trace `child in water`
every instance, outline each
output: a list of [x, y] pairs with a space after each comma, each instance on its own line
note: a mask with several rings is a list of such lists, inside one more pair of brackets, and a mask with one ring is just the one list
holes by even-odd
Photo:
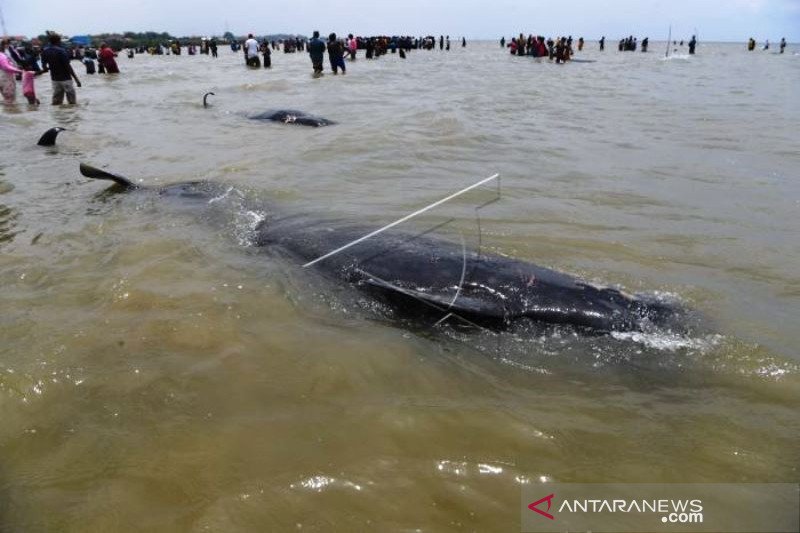
[[42, 74], [44, 72], [42, 71], [37, 72], [29, 70], [25, 70], [22, 74], [22, 80], [23, 94], [26, 98], [29, 105], [39, 105], [40, 101], [36, 97], [34, 82], [35, 77]]

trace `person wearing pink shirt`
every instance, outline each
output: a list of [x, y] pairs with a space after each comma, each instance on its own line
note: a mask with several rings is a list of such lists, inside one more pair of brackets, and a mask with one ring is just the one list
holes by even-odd
[[349, 54], [351, 60], [356, 60], [357, 47], [358, 47], [356, 38], [354, 38], [353, 34], [349, 34], [348, 37], [347, 46]]
[[9, 44], [8, 39], [3, 39], [0, 43], [0, 92], [3, 96], [4, 104], [9, 105], [15, 103], [16, 93], [16, 83], [15, 76], [24, 72], [15, 66], [6, 54], [6, 50]]
[[23, 94], [30, 105], [37, 105], [41, 104], [36, 95], [35, 91], [34, 78], [43, 73], [43, 71], [38, 72], [27, 70], [25, 70], [22, 75], [22, 82]]

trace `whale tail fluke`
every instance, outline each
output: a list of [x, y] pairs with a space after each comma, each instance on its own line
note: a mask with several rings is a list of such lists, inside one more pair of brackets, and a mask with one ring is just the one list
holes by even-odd
[[94, 179], [110, 180], [114, 182], [125, 189], [136, 189], [138, 186], [126, 178], [97, 168], [80, 162], [80, 172], [83, 176]]

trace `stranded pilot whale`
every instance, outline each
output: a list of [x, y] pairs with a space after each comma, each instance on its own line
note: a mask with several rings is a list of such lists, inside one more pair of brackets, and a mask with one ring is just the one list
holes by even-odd
[[336, 124], [334, 122], [324, 118], [308, 114], [302, 111], [292, 110], [271, 110], [260, 114], [249, 117], [254, 120], [268, 120], [276, 122], [280, 122], [290, 124], [297, 124], [315, 127], [319, 127]]
[[[573, 276], [526, 262], [497, 255], [468, 252], [463, 245], [426, 236], [387, 232], [316, 263], [313, 268], [328, 277], [348, 284], [408, 316], [459, 320], [475, 326], [503, 329], [523, 320], [546, 324], [564, 324], [600, 333], [671, 328], [680, 322], [680, 309], [662, 302], [629, 295], [611, 287], [598, 287]], [[274, 214], [256, 226], [253, 242], [257, 246], [278, 249], [300, 264], [312, 261], [366, 234], [371, 230], [353, 225], [323, 221], [306, 216]], [[81, 163], [80, 170], [85, 177], [115, 181], [118, 191], [147, 191], [202, 210], [214, 210], [231, 191], [232, 187], [205, 181], [182, 183], [154, 189], [143, 188], [123, 177]]]

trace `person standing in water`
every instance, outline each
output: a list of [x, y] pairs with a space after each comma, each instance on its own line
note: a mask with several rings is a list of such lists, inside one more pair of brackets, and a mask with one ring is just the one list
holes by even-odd
[[23, 95], [27, 100], [29, 105], [39, 105], [40, 102], [36, 96], [34, 79], [43, 73], [38, 63], [38, 54], [31, 48], [26, 48], [21, 56], [17, 55], [14, 59], [15, 63], [23, 70], [22, 77], [22, 89]]
[[780, 46], [780, 54], [784, 54], [784, 51], [786, 47], [786, 41], [785, 37], [781, 39]]
[[338, 75], [338, 69], [342, 69], [342, 74], [346, 75], [346, 69], [344, 59], [344, 48], [341, 42], [338, 41], [335, 33], [330, 33], [327, 46], [331, 67], [334, 75]]
[[694, 34], [688, 44], [689, 50], [689, 54], [694, 56], [697, 43], [696, 37]]
[[450, 49], [450, 41], [449, 34], [446, 38], [446, 51], [449, 51]]
[[209, 48], [211, 52], [211, 54], [213, 58], [217, 58], [218, 57], [217, 46], [217, 42], [215, 37], [212, 37], [212, 38], [209, 43]]
[[119, 73], [119, 69], [115, 60], [116, 53], [104, 42], [101, 46], [100, 52], [98, 54], [98, 60], [103, 66], [106, 73], [111, 74]]
[[605, 45], [605, 36], [602, 36], [599, 42], [599, 47], [600, 51], [604, 51]]
[[766, 40], [764, 45], [763, 50], [769, 50], [769, 40]]
[[347, 43], [347, 50], [350, 60], [355, 60], [357, 52], [358, 47], [358, 43], [356, 39], [353, 35], [349, 33]]
[[748, 42], [747, 48], [749, 52], [754, 50], [756, 46], [756, 42], [754, 38], [751, 37]]
[[36, 72], [36, 71], [26, 69], [23, 71], [22, 78], [23, 94], [27, 100], [29, 105], [39, 106], [40, 102], [36, 96], [34, 79], [43, 73], [43, 71]]
[[69, 104], [76, 104], [77, 99], [73, 81], [77, 87], [81, 88], [81, 83], [72, 68], [68, 54], [61, 45], [61, 37], [56, 33], [49, 33], [49, 39], [50, 45], [43, 50], [42, 55], [42, 62], [45, 72], [49, 71], [51, 77], [52, 87], [52, 105], [62, 105], [65, 94]]
[[244, 51], [246, 63], [249, 67], [258, 68], [261, 66], [259, 56], [259, 44], [251, 32], [244, 44]]
[[311, 59], [315, 77], [319, 77], [323, 75], [323, 61], [326, 48], [325, 42], [320, 39], [319, 31], [314, 31], [312, 39], [308, 44], [308, 51]]
[[270, 43], [265, 40], [261, 45], [261, 49], [263, 56], [263, 65], [265, 69], [271, 68], [271, 54]]
[[465, 48], [466, 46], [466, 41], [465, 37], [462, 37], [462, 48]]
[[504, 35], [502, 38], [501, 36], [500, 44], [501, 48], [505, 48], [506, 46], [506, 41]]
[[566, 57], [567, 53], [566, 51], [567, 45], [566, 38], [562, 37], [563, 38], [557, 40], [556, 45], [555, 59], [557, 64], [562, 64], [566, 62]]
[[7, 54], [7, 50], [9, 46], [9, 39], [3, 39], [0, 43], [0, 92], [2, 93], [4, 104], [10, 105], [15, 103], [16, 95], [16, 75], [22, 75], [23, 71], [15, 66]]

